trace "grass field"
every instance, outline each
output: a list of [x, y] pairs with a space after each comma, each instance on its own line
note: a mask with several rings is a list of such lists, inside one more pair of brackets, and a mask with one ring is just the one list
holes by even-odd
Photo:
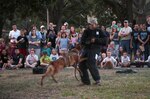
[[[31, 69], [12, 70], [0, 71], [0, 99], [150, 99], [150, 69], [148, 68], [135, 68], [138, 72], [139, 73], [129, 74], [116, 74], [115, 71], [117, 70], [100, 70], [102, 86], [91, 85], [89, 86], [78, 86], [80, 83], [74, 77], [72, 68], [66, 68], [57, 75], [56, 78], [59, 82], [60, 83], [56, 83], [49, 77], [44, 80], [44, 86], [42, 87], [39, 85], [41, 76], [43, 75], [39, 74], [37, 75], [33, 74]], [[91, 82], [94, 83], [94, 82], [91, 77]]]

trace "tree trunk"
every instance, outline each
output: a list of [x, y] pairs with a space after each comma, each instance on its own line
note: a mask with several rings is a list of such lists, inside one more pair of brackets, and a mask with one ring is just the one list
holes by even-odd
[[63, 11], [64, 7], [64, 0], [60, 0], [56, 1], [57, 4], [55, 6], [55, 7], [49, 9], [49, 18], [50, 22], [52, 22], [57, 25], [56, 27], [56, 31], [59, 31], [61, 26], [63, 14], [64, 9]]
[[127, 9], [128, 12], [127, 13], [128, 16], [127, 17], [129, 21], [129, 22], [133, 22], [133, 9], [132, 11], [133, 0], [128, 0], [127, 3], [127, 7], [126, 5]]
[[4, 22], [3, 15], [1, 15], [0, 18], [0, 39], [2, 36], [2, 31], [4, 24], [5, 20]]

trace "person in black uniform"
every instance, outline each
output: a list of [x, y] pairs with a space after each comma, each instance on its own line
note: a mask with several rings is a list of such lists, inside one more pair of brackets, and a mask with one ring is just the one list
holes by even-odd
[[83, 61], [79, 64], [79, 68], [81, 71], [80, 75], [82, 83], [81, 85], [90, 85], [91, 83], [89, 77], [88, 70], [89, 70], [95, 82], [94, 84], [99, 85], [100, 85], [100, 75], [98, 69], [98, 67], [96, 65], [96, 61], [95, 56], [98, 55], [99, 55], [100, 51], [100, 47], [101, 45], [105, 45], [107, 42], [107, 38], [103, 32], [99, 29], [97, 27], [96, 21], [92, 20], [94, 21], [91, 21], [89, 26], [84, 32], [81, 38], [81, 45], [83, 48], [81, 57], [86, 58], [88, 59], [84, 61]]

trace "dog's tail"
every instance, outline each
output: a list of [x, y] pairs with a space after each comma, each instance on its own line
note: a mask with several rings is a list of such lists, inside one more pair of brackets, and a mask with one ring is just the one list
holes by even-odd
[[43, 86], [43, 82], [44, 78], [50, 74], [52, 76], [54, 73], [54, 69], [52, 65], [50, 65], [47, 69], [43, 76], [42, 75], [41, 82], [41, 86]]

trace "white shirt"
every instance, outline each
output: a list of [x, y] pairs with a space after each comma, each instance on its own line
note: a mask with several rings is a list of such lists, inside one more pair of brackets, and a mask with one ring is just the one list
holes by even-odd
[[128, 26], [129, 27], [123, 27], [120, 31], [120, 32], [125, 34], [129, 33], [130, 34], [124, 37], [121, 37], [121, 40], [130, 40], [131, 38], [131, 36], [132, 28]]
[[38, 56], [35, 54], [31, 56], [31, 54], [29, 54], [26, 59], [26, 62], [27, 60], [29, 64], [32, 64], [36, 62], [37, 60], [38, 62]]
[[121, 56], [121, 63], [125, 64], [129, 62], [130, 62], [130, 58], [127, 56], [128, 57]]
[[147, 62], [149, 62], [150, 64], [150, 55], [146, 61]]
[[55, 55], [51, 54], [50, 57], [51, 61], [54, 61], [58, 59], [59, 58], [58, 54]]
[[12, 38], [13, 38], [17, 39], [18, 37], [19, 35], [20, 37], [20, 30], [15, 30], [17, 31], [11, 30], [9, 33], [9, 37]]
[[111, 56], [110, 58], [108, 57], [107, 57], [101, 62], [105, 62], [105, 63], [109, 61], [110, 61], [114, 64], [113, 65], [117, 64], [116, 58], [115, 60], [114, 57]]

